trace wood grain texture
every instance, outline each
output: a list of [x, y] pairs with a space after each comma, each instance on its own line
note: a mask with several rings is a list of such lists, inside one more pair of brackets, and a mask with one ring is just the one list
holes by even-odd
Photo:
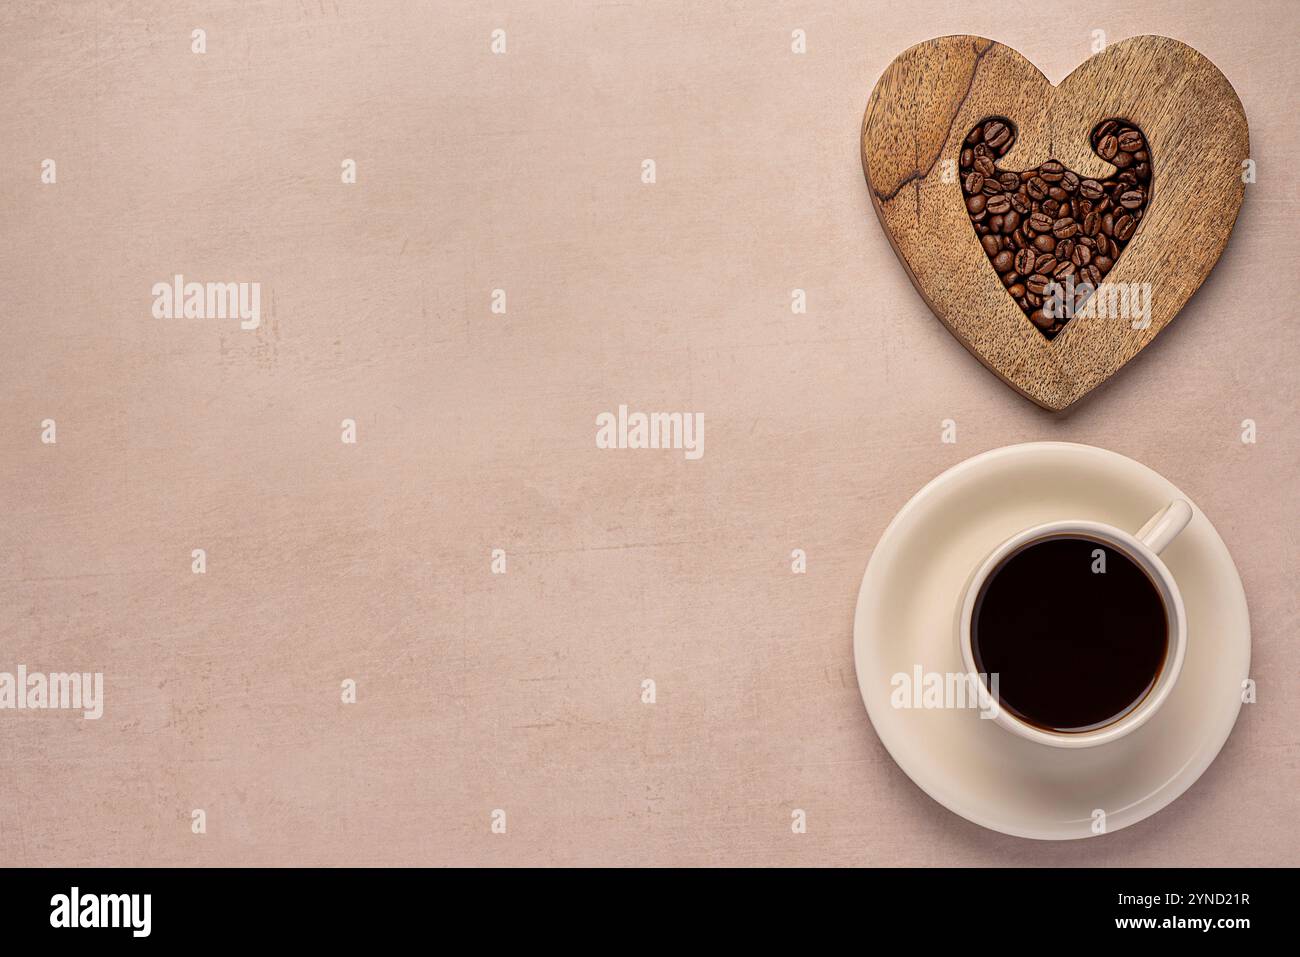
[[[862, 159], [873, 205], [894, 249], [930, 309], [977, 358], [1019, 392], [1050, 411], [1063, 410], [1108, 379], [1158, 336], [1205, 280], [1225, 249], [1244, 196], [1242, 162], [1250, 156], [1246, 116], [1235, 90], [1213, 63], [1184, 43], [1160, 35], [1128, 38], [1091, 57], [1056, 86], [1016, 50], [985, 38], [962, 35], [937, 38], [909, 48], [889, 65], [870, 96], [862, 128]], [[1144, 220], [1106, 279], [1106, 284], [1150, 284], [1150, 324], [1136, 329], [1128, 317], [1077, 317], [1051, 342], [1041, 336], [1007, 294], [971, 230], [960, 187], [945, 160], [956, 162], [964, 136], [977, 122], [994, 115], [1009, 117], [1020, 130], [1015, 144], [999, 162], [1000, 169], [1027, 169], [1054, 158], [1083, 177], [1103, 179], [1115, 171], [1090, 150], [1089, 133], [1102, 118], [1126, 117], [1148, 136], [1154, 167], [1153, 198]]]

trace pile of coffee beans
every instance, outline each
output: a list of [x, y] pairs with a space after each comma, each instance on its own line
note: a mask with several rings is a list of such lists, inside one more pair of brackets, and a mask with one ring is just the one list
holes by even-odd
[[1139, 225], [1150, 197], [1151, 161], [1145, 137], [1133, 123], [1109, 118], [1098, 125], [1091, 135], [1092, 150], [1116, 168], [1114, 174], [1102, 180], [1084, 179], [1052, 158], [1027, 171], [1001, 170], [995, 164], [1015, 143], [1015, 126], [1003, 117], [986, 118], [968, 133], [961, 148], [959, 166], [965, 205], [981, 245], [1012, 298], [1048, 340], [1057, 336], [1069, 317], [1048, 316], [1042, 307], [1052, 282], [1066, 289], [1070, 278], [1076, 290], [1072, 308], [1079, 308], [1111, 269]]

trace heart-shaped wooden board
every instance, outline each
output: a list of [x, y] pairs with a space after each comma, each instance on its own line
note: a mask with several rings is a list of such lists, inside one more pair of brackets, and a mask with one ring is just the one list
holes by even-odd
[[[1169, 324], [1206, 278], [1226, 246], [1244, 196], [1243, 164], [1249, 157], [1248, 125], [1238, 96], [1215, 65], [1189, 46], [1167, 37], [1143, 36], [1122, 40], [1088, 59], [1056, 87], [1019, 52], [989, 39], [965, 35], [936, 38], [908, 49], [889, 65], [870, 96], [862, 129], [863, 166], [872, 201], [888, 238], [919, 292], [939, 319], [987, 367], [1032, 401], [1049, 410], [1063, 410], [1113, 375]], [[1150, 150], [1150, 195], [1141, 219], [1097, 289], [1094, 317], [1080, 312], [1049, 339], [1031, 322], [1004, 282], [1015, 273], [999, 276], [972, 222], [959, 166], [969, 133], [992, 118], [1008, 119], [1017, 131], [1013, 145], [996, 159], [997, 170], [1029, 171], [1053, 160], [1082, 179], [1114, 183], [1122, 171], [1094, 152], [1093, 134], [1106, 119], [1120, 118], [1140, 129]]]

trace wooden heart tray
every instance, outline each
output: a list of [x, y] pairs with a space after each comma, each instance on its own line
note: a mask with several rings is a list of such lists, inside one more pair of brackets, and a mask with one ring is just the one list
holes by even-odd
[[1056, 87], [1017, 51], [988, 39], [965, 35], [937, 38], [909, 48], [889, 65], [870, 96], [862, 129], [862, 160], [871, 198], [884, 230], [917, 289], [933, 312], [981, 362], [1027, 398], [1052, 411], [1065, 409], [1112, 376], [1171, 322], [1208, 275], [1225, 248], [1244, 196], [1243, 164], [1249, 157], [1248, 125], [1240, 101], [1226, 78], [1206, 57], [1176, 40], [1151, 35], [1126, 39], [1089, 58]]

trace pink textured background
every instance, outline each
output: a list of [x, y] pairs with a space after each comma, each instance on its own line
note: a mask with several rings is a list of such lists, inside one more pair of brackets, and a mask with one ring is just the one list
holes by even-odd
[[[106, 717], [0, 711], [0, 864], [1297, 864], [1297, 359], [1297, 10], [1292, 2], [1041, 3], [1023, 24], [1001, 4], [501, 3], [312, 3], [43, 3], [0, 6], [0, 308], [6, 336], [0, 362], [0, 670], [104, 670]], [[869, 550], [896, 509], [939, 470], [991, 446], [1057, 438], [1107, 446], [1158, 469], [1196, 498], [1234, 552], [1250, 600], [1259, 704], [1247, 707], [1219, 759], [1187, 795], [1143, 824], [1097, 840], [1050, 846], [989, 833], [935, 805], [894, 765], [871, 731], [853, 674], [850, 621]], [[1063, 419], [1038, 410], [987, 373], [928, 312], [898, 265], [870, 208], [857, 154], [862, 109], [880, 71], [909, 44], [943, 33], [981, 33], [1016, 47], [1057, 81], [1088, 55], [1092, 32], [1175, 35], [1215, 60], [1243, 98], [1259, 167], [1227, 254], [1174, 326], [1108, 385]], [[593, 417], [618, 406], [706, 413], [706, 456], [596, 450]], [[264, 323], [152, 319], [150, 287], [179, 271], [196, 280], [260, 280]], [[508, 315], [489, 313], [491, 288], [508, 290]], [[509, 574], [489, 574], [489, 551], [508, 551]], [[339, 704], [339, 681], [357, 679], [359, 703]], [[339, 184], [340, 160], [357, 159], [359, 183]], [[358, 420], [359, 444], [339, 443], [341, 419]], [[489, 833], [491, 809], [507, 809], [509, 834]], [[190, 550], [207, 548], [208, 574], [190, 574]], [[508, 30], [508, 55], [489, 54], [494, 27]], [[808, 551], [808, 574], [790, 574], [790, 549]], [[190, 809], [207, 810], [208, 834], [190, 834]], [[206, 56], [189, 52], [193, 27], [209, 31]], [[808, 315], [790, 314], [794, 287], [808, 290]], [[958, 421], [959, 443], [938, 442], [943, 418]], [[38, 441], [45, 417], [58, 420], [58, 445]], [[1239, 442], [1242, 419], [1258, 421], [1258, 445]], [[808, 834], [791, 834], [791, 809], [808, 811]], [[38, 182], [45, 157], [58, 161], [58, 184]], [[658, 704], [639, 703], [644, 677], [658, 682]], [[792, 29], [808, 31], [807, 55], [790, 53]], [[645, 157], [657, 160], [658, 184], [639, 183]]]

